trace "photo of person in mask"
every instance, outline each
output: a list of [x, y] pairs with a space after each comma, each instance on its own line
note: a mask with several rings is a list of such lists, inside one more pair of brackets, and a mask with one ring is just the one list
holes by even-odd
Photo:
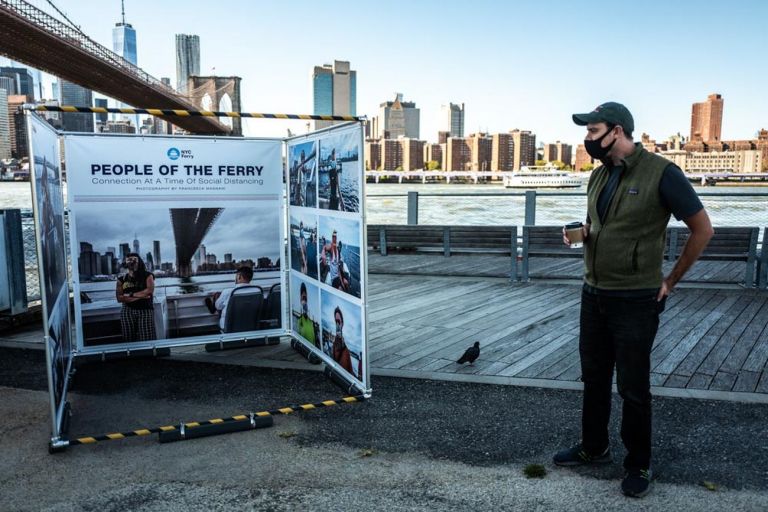
[[342, 312], [340, 308], [336, 307], [334, 311], [335, 333], [332, 344], [332, 357], [340, 366], [351, 374], [353, 373], [352, 366], [351, 356], [343, 336], [343, 331], [344, 321]]
[[300, 286], [300, 296], [301, 312], [297, 322], [297, 332], [306, 340], [319, 348], [318, 339], [317, 339], [315, 323], [309, 315], [308, 294], [306, 285], [302, 282]]
[[121, 314], [120, 318], [123, 341], [127, 342], [138, 341], [147, 341], [156, 339], [156, 334], [154, 322], [153, 300], [154, 288], [154, 275], [147, 270], [144, 262], [137, 253], [128, 253], [125, 258], [124, 265], [129, 272], [117, 279], [116, 293], [117, 301], [122, 304]]

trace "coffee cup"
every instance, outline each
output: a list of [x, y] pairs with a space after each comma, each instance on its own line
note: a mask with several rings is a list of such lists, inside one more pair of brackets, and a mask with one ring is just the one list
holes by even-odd
[[581, 248], [583, 245], [584, 236], [583, 238], [583, 222], [573, 222], [566, 225], [565, 228], [566, 234], [571, 243], [570, 244], [570, 248]]

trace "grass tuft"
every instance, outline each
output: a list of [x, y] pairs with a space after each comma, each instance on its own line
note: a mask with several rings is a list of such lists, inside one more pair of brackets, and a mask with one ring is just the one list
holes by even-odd
[[546, 469], [543, 465], [539, 464], [527, 464], [523, 470], [523, 474], [528, 478], [538, 478], [540, 479], [545, 477], [547, 473]]

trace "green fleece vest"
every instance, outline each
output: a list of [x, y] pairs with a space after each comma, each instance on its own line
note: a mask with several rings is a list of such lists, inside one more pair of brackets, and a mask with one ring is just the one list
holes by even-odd
[[640, 144], [636, 144], [635, 151], [622, 161], [624, 168], [603, 224], [597, 212], [597, 200], [609, 177], [609, 169], [604, 166], [598, 167], [591, 175], [588, 186], [588, 211], [591, 222], [589, 235], [584, 245], [585, 283], [600, 289], [615, 290], [651, 289], [660, 287], [663, 279], [662, 266], [666, 232], [671, 213], [662, 203], [659, 191], [659, 184], [664, 171], [670, 162], [662, 157], [646, 151]]

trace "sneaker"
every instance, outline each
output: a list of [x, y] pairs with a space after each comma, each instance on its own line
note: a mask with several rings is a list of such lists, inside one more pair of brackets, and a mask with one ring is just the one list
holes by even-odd
[[621, 487], [623, 494], [627, 496], [641, 498], [648, 494], [651, 489], [651, 485], [653, 477], [653, 473], [651, 469], [633, 469], [628, 471], [622, 482]]
[[603, 464], [612, 462], [612, 458], [609, 447], [599, 454], [589, 454], [580, 443], [569, 449], [562, 450], [554, 455], [553, 459], [554, 465], [565, 466], [573, 466], [589, 464]]

